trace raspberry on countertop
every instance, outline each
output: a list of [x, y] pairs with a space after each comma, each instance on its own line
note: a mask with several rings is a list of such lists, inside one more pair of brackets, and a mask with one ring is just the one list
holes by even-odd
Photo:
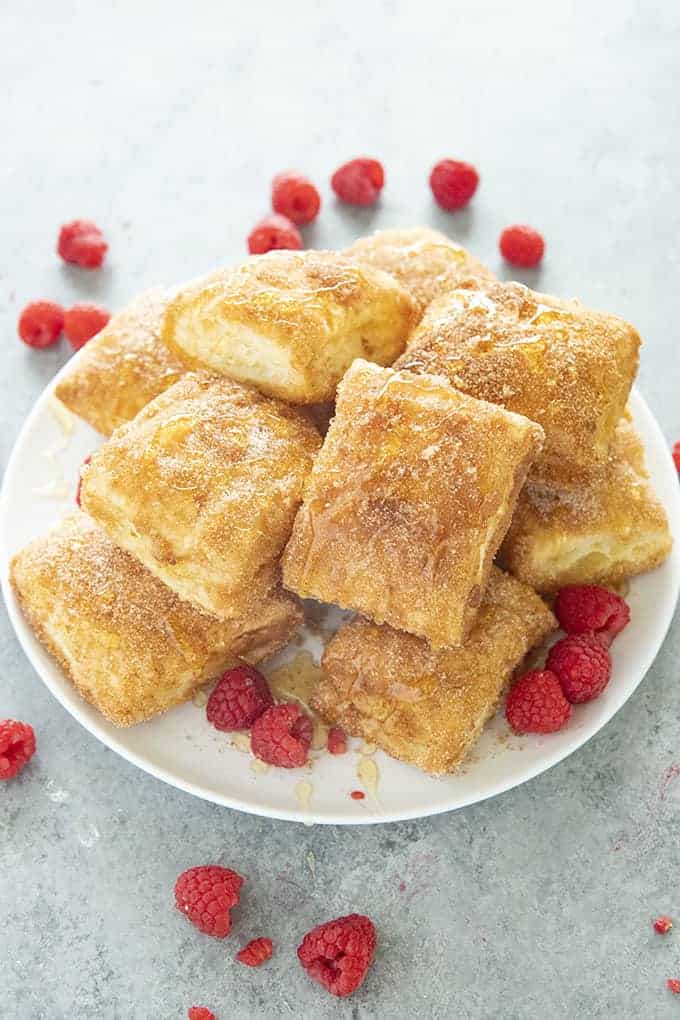
[[351, 994], [361, 985], [372, 962], [377, 942], [376, 930], [371, 920], [364, 915], [352, 914], [319, 925], [306, 934], [297, 951], [300, 962], [310, 977], [319, 983], [333, 995], [343, 997]]

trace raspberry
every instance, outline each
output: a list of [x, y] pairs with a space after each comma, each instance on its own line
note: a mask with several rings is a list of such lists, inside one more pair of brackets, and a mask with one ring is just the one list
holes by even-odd
[[0, 720], [0, 781], [13, 778], [20, 772], [32, 757], [36, 749], [36, 743], [34, 730], [29, 724], [8, 719]]
[[273, 944], [271, 939], [263, 937], [252, 940], [236, 954], [236, 960], [250, 967], [255, 967], [259, 966], [271, 958], [273, 951]]
[[630, 620], [630, 609], [624, 599], [607, 589], [593, 585], [571, 585], [561, 589], [556, 598], [554, 610], [561, 627], [569, 634], [581, 634], [589, 631], [596, 633], [606, 646], [623, 630]]
[[374, 925], [368, 917], [356, 913], [317, 926], [305, 935], [297, 951], [299, 960], [309, 976], [321, 984], [333, 995], [341, 997], [351, 994], [361, 985], [373, 959], [377, 939]]
[[261, 714], [274, 703], [265, 677], [258, 671], [250, 666], [244, 665], [226, 671], [210, 695], [206, 708], [207, 719], [219, 731], [229, 731], [249, 729]]
[[666, 916], [662, 916], [655, 919], [653, 923], [654, 930], [658, 933], [664, 935], [671, 931], [672, 927], [672, 921], [670, 917]]
[[569, 635], [569, 636], [559, 641], [550, 649], [546, 663], [546, 669], [556, 674], [565, 697], [573, 704], [591, 701], [600, 695], [609, 681], [612, 667], [611, 656], [600, 640], [591, 634]]
[[239, 894], [244, 879], [234, 871], [217, 865], [192, 867], [180, 875], [175, 884], [175, 900], [177, 908], [203, 933], [219, 938], [227, 937], [231, 928], [230, 909], [239, 902]]
[[216, 1020], [215, 1015], [210, 1010], [205, 1007], [194, 1006], [189, 1008], [188, 1013], [188, 1020]]
[[337, 727], [332, 727], [329, 731], [327, 741], [327, 748], [330, 753], [334, 755], [341, 755], [347, 752], [347, 737], [344, 731]]
[[110, 320], [110, 313], [99, 305], [81, 303], [73, 306], [64, 313], [64, 331], [73, 348], [78, 350], [104, 328]]
[[320, 195], [313, 183], [303, 175], [291, 171], [287, 171], [278, 174], [274, 177], [272, 185], [272, 206], [275, 212], [286, 217], [295, 224], [302, 225], [311, 223], [316, 217], [319, 211], [321, 202]]
[[467, 205], [473, 196], [478, 186], [479, 176], [474, 166], [465, 162], [448, 159], [443, 159], [434, 166], [431, 172], [429, 180], [430, 186], [436, 201], [442, 208], [448, 211], [455, 211]]
[[302, 248], [302, 239], [294, 223], [286, 217], [278, 214], [271, 214], [258, 222], [248, 236], [248, 249], [251, 254], [259, 254], [282, 249], [298, 250]]
[[535, 670], [528, 673], [515, 683], [508, 695], [506, 706], [506, 717], [512, 729], [517, 733], [550, 733], [560, 730], [569, 720], [571, 713], [571, 706], [563, 694], [557, 676], [548, 670]]
[[504, 259], [514, 265], [527, 268], [537, 265], [542, 259], [545, 248], [545, 243], [541, 235], [528, 225], [514, 225], [504, 229], [500, 236], [499, 243], [499, 249]]
[[365, 157], [359, 157], [346, 162], [335, 171], [331, 178], [331, 187], [339, 199], [347, 203], [360, 206], [368, 206], [374, 203], [378, 198], [385, 182], [384, 170], [381, 163], [376, 159]]
[[82, 470], [85, 466], [91, 462], [92, 455], [88, 455], [83, 462], [81, 466], [78, 481], [76, 493], [76, 503], [79, 508], [81, 507], [82, 474]]
[[680, 471], [680, 441], [678, 441], [674, 444], [672, 454], [674, 463], [677, 470]]
[[676, 979], [667, 979], [667, 985], [668, 989], [674, 994], [680, 994], [680, 980]]
[[254, 722], [251, 735], [251, 748], [254, 755], [267, 763], [286, 768], [292, 768], [304, 765], [307, 760], [312, 737], [312, 722], [297, 703], [282, 703], [269, 708]]
[[354, 790], [350, 792], [350, 797], [355, 800], [361, 800], [365, 799], [365, 793], [360, 790]]
[[66, 262], [73, 263], [84, 268], [98, 268], [102, 265], [108, 246], [99, 227], [91, 221], [85, 220], [76, 220], [62, 226], [60, 230], [57, 249], [58, 253]]
[[62, 307], [54, 302], [44, 301], [37, 301], [28, 304], [21, 313], [18, 323], [18, 333], [23, 342], [36, 349], [42, 349], [53, 345], [58, 340], [64, 325], [64, 311]]

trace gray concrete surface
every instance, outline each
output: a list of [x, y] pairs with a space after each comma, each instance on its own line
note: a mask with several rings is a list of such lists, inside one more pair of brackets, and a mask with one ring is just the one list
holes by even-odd
[[[98, 299], [114, 308], [149, 284], [185, 278], [240, 255], [250, 224], [266, 210], [270, 175], [293, 164], [323, 184], [324, 210], [306, 238], [310, 245], [338, 246], [373, 227], [424, 222], [440, 226], [497, 267], [495, 240], [505, 223], [526, 220], [542, 229], [549, 245], [545, 265], [525, 281], [617, 311], [637, 323], [646, 340], [640, 382], [669, 439], [680, 436], [679, 280], [680, 12], [669, 2], [411, 4], [403, 0], [359, 4], [118, 1], [110, 4], [26, 0], [1, 5], [2, 117], [0, 288], [3, 346], [0, 447], [3, 465], [25, 415], [68, 351], [30, 352], [14, 338], [18, 311], [29, 298]], [[39, 754], [20, 779], [0, 789], [0, 1018], [8, 1020], [180, 1020], [192, 1003], [211, 1005], [220, 1020], [280, 1017], [406, 1018], [673, 1017], [680, 1006], [665, 989], [665, 978], [680, 975], [679, 933], [655, 938], [649, 919], [658, 912], [680, 913], [678, 885], [680, 806], [677, 685], [680, 632], [677, 622], [647, 680], [614, 721], [579, 753], [542, 777], [493, 801], [436, 819], [367, 829], [309, 829], [247, 817], [192, 799], [137, 771], [97, 743], [60, 709], [29, 668], [3, 615], [0, 627], [0, 715], [29, 719], [38, 730]], [[250, 930], [273, 933], [279, 948], [271, 965], [247, 972], [232, 961], [240, 933], [225, 944], [199, 937], [171, 908], [172, 882], [182, 868], [206, 860], [228, 861], [248, 875]], [[353, 909], [370, 913], [380, 930], [380, 949], [369, 979], [351, 1001], [335, 1002], [304, 978], [293, 959], [296, 940], [312, 923]], [[339, 161], [364, 151], [384, 158], [388, 182], [380, 207], [363, 212], [337, 208], [326, 179]], [[73, 216], [91, 216], [104, 226], [111, 243], [110, 259], [100, 275], [70, 271], [52, 255], [57, 226]], [[446, 153], [476, 162], [482, 185], [469, 211], [449, 217], [432, 207], [426, 182], [429, 166]]]

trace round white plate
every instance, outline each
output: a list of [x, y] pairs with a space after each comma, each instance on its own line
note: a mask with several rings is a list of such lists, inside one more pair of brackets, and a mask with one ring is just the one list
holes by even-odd
[[[510, 736], [502, 712], [491, 722], [464, 768], [451, 777], [431, 778], [378, 752], [372, 757], [380, 772], [376, 794], [367, 791], [365, 800], [351, 800], [349, 793], [363, 785], [357, 774], [360, 742], [355, 741], [346, 756], [317, 755], [311, 770], [254, 772], [249, 755], [232, 746], [229, 736], [218, 733], [206, 722], [204, 710], [190, 702], [149, 723], [128, 729], [117, 729], [81, 699], [34, 637], [17, 606], [7, 580], [9, 557], [72, 508], [80, 463], [102, 440], [88, 426], [69, 415], [65, 424], [53, 411], [52, 385], [40, 397], [20, 433], [8, 465], [0, 499], [0, 561], [3, 591], [15, 632], [38, 675], [67, 710], [107, 746], [151, 774], [183, 790], [219, 804], [260, 815], [312, 823], [361, 824], [415, 818], [455, 809], [501, 793], [550, 768], [598, 732], [633, 693], [655, 658], [671, 621], [680, 586], [680, 486], [665, 440], [640, 394], [632, 394], [634, 420], [645, 442], [650, 473], [669, 516], [676, 543], [674, 554], [660, 569], [634, 580], [628, 596], [632, 612], [631, 623], [615, 644], [613, 678], [602, 696], [595, 702], [575, 708], [569, 727], [549, 737]], [[305, 643], [318, 653], [319, 638], [307, 633]]]

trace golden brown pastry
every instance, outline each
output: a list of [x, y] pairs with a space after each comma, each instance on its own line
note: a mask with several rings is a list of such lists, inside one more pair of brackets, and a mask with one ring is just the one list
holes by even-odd
[[283, 559], [285, 586], [299, 594], [360, 611], [371, 618], [427, 638], [436, 647], [461, 644], [471, 626], [497, 549], [504, 535], [529, 466], [540, 449], [542, 434], [540, 427], [519, 416], [458, 393], [443, 380], [384, 369], [358, 359], [339, 386], [336, 413], [316, 462]]
[[376, 744], [392, 756], [434, 774], [451, 772], [461, 763], [496, 709], [505, 685], [526, 654], [558, 626], [551, 612], [534, 592], [494, 567], [472, 630], [462, 648], [433, 651], [425, 640], [361, 619], [344, 626], [328, 644], [322, 662], [324, 673], [313, 697], [313, 706], [329, 722]]
[[553, 485], [572, 485], [585, 479], [598, 465], [604, 464], [616, 425], [623, 413], [638, 366], [639, 336], [633, 327], [615, 316], [589, 310], [576, 301], [568, 301], [532, 292], [521, 284], [467, 282], [431, 304], [396, 367], [445, 375], [454, 386], [474, 397], [496, 403], [538, 422], [544, 428], [546, 439], [543, 453], [532, 470], [532, 477]]
[[40, 642], [52, 654], [80, 694], [116, 725], [125, 726], [140, 722], [189, 699], [200, 684], [222, 672], [239, 656], [255, 664], [284, 646], [301, 623], [303, 617], [295, 601], [279, 591], [266, 599], [244, 620], [223, 623], [182, 602], [136, 560], [114, 545], [88, 517], [76, 511], [15, 556], [11, 564], [11, 583], [24, 614]]
[[401, 353], [417, 317], [413, 300], [391, 277], [377, 270], [352, 264], [337, 253], [276, 251], [251, 258], [238, 267], [221, 270], [182, 288], [169, 306], [163, 329], [163, 340], [198, 367], [202, 367], [255, 386], [264, 393], [298, 404], [332, 402], [337, 384], [353, 360], [360, 356], [381, 364], [389, 364]]
[[183, 599], [222, 619], [240, 618], [265, 596], [278, 579], [280, 554], [290, 534], [304, 484], [321, 441], [312, 423], [300, 412], [227, 378], [189, 373], [144, 408], [133, 421], [117, 430], [82, 471], [81, 506], [102, 526], [112, 540], [132, 554]]
[[388, 272], [409, 292], [416, 302], [420, 316], [434, 298], [454, 288], [463, 280], [470, 277], [477, 277], [489, 280], [495, 280], [492, 271], [465, 249], [438, 231], [424, 227], [384, 230], [359, 239], [342, 253], [354, 261]]
[[120, 425], [132, 419], [147, 403], [174, 383], [188, 368], [176, 351], [172, 353], [160, 339], [160, 327], [165, 310], [174, 292], [157, 287], [148, 291], [114, 316], [107, 325], [86, 347], [78, 357], [73, 368], [56, 386], [56, 395], [68, 408], [102, 434], [108, 436]]
[[536, 483], [528, 483], [521, 493], [511, 525], [499, 555], [499, 562], [523, 581], [541, 591], [552, 592], [567, 584], [616, 584], [625, 578], [654, 568], [666, 559], [673, 546], [665, 512], [652, 489], [645, 466], [643, 444], [629, 421], [622, 419], [615, 432], [607, 464], [591, 482], [576, 490], [558, 490]]

